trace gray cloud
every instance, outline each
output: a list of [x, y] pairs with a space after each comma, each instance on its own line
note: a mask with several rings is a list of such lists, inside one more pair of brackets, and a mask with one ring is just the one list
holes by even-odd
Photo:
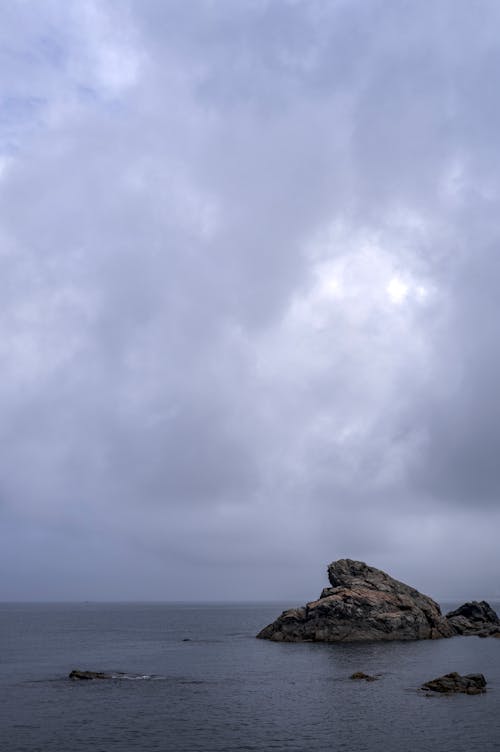
[[[365, 559], [440, 597], [489, 597], [498, 594], [496, 536], [500, 438], [496, 392], [498, 370], [498, 107], [494, 89], [500, 57], [497, 3], [311, 2], [122, 2], [62, 4], [56, 0], [35, 8], [19, 4], [2, 9], [0, 152], [0, 471], [1, 567], [7, 573], [2, 598], [308, 598], [318, 591], [326, 562], [344, 555]], [[456, 560], [464, 545], [474, 555]]]

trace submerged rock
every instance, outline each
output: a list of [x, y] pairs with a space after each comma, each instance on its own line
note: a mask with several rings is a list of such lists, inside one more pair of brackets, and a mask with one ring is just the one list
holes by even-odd
[[453, 672], [434, 679], [422, 685], [422, 689], [442, 693], [455, 693], [480, 694], [486, 692], [486, 680], [483, 674], [470, 674], [462, 676], [455, 672]]
[[104, 672], [88, 671], [76, 670], [72, 670], [69, 675], [69, 678], [73, 680], [84, 680], [105, 679], [109, 679], [113, 678], [113, 676]]
[[446, 617], [455, 634], [460, 635], [477, 635], [482, 637], [493, 636], [500, 636], [500, 620], [497, 614], [486, 601], [472, 601], [464, 604], [457, 609], [448, 613]]
[[412, 587], [394, 579], [384, 572], [359, 561], [342, 559], [328, 565], [328, 575], [331, 587], [323, 589], [319, 599], [311, 602], [300, 608], [287, 610], [271, 624], [258, 633], [257, 638], [288, 642], [307, 641], [340, 642], [356, 642], [378, 640], [405, 640], [432, 639], [452, 636], [454, 631], [443, 615], [438, 604]]
[[359, 671], [354, 673], [350, 676], [350, 679], [355, 680], [364, 680], [369, 682], [376, 681], [378, 677], [370, 675], [369, 675], [363, 672]]

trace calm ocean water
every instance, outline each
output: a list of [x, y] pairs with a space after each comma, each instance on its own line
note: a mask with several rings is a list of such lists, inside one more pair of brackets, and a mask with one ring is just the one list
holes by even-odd
[[[357, 645], [279, 644], [255, 639], [256, 632], [291, 604], [239, 605], [90, 604], [0, 604], [0, 752], [99, 752], [173, 750], [189, 752], [232, 752], [239, 750], [381, 752], [467, 752], [500, 750], [500, 640], [471, 637], [437, 641]], [[423, 681], [453, 670], [463, 673], [483, 671], [488, 681], [488, 693], [483, 696], [458, 696], [427, 698], [416, 691]], [[72, 668], [127, 672], [144, 678], [72, 683], [66, 677]], [[379, 682], [353, 682], [347, 677], [356, 670], [381, 674]]]

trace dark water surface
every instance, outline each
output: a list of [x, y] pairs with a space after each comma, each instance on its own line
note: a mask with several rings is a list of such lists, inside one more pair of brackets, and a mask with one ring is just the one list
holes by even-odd
[[[200, 605], [130, 604], [0, 604], [0, 752], [97, 752], [173, 750], [200, 752], [245, 750], [379, 752], [467, 752], [500, 750], [500, 640], [471, 637], [409, 643], [376, 643], [360, 645], [282, 644], [256, 640], [254, 635], [290, 604]], [[423, 681], [454, 670], [464, 673], [483, 672], [488, 680], [488, 693], [482, 696], [440, 696], [428, 698], [415, 691]], [[125, 672], [132, 678], [106, 681], [72, 682], [65, 678], [72, 668]], [[349, 675], [358, 670], [381, 675], [379, 682], [351, 682]]]

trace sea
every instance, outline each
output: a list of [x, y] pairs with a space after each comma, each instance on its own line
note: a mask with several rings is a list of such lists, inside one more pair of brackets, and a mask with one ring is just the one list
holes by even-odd
[[[241, 750], [265, 752], [490, 752], [500, 749], [500, 639], [463, 637], [433, 641], [350, 644], [283, 644], [254, 639], [257, 632], [293, 603], [197, 604], [124, 603], [4, 604], [0, 604], [0, 752], [233, 752]], [[447, 672], [484, 673], [488, 683], [485, 695], [428, 696], [419, 690], [422, 683]], [[67, 678], [72, 669], [104, 671], [117, 675], [111, 680], [72, 681]], [[353, 681], [349, 677], [355, 670], [378, 676], [377, 682]], [[443, 604], [446, 610], [459, 604]]]

